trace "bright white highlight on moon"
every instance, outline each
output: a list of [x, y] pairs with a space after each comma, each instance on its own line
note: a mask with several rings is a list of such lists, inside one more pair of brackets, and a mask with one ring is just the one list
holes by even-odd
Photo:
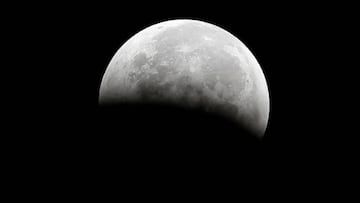
[[148, 101], [169, 103], [189, 107], [200, 107], [209, 112], [217, 112], [232, 118], [258, 136], [262, 137], [266, 129], [269, 115], [269, 95], [265, 77], [258, 62], [250, 51], [240, 40], [220, 27], [205, 22], [194, 20], [170, 20], [149, 27], [141, 31], [129, 39], [115, 54], [107, 68], [101, 83], [99, 98], [99, 104], [126, 102], [143, 102]]

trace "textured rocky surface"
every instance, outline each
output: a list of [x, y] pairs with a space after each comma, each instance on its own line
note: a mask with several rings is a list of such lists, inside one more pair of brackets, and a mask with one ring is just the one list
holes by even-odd
[[101, 84], [99, 100], [100, 104], [123, 102], [161, 102], [174, 104], [186, 107], [202, 108], [206, 111], [219, 113], [232, 118], [256, 134], [262, 136], [266, 128], [269, 111], [269, 96], [265, 78], [259, 65], [254, 56], [242, 42], [228, 32], [212, 24], [193, 20], [171, 20], [148, 27], [131, 38], [120, 48], [111, 61], [105, 73]]

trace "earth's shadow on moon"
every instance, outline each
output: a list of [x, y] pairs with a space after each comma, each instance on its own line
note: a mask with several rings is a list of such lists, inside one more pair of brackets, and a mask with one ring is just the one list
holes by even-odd
[[239, 124], [223, 115], [219, 114], [206, 112], [200, 108], [186, 108], [168, 104], [154, 103], [126, 103], [108, 104], [100, 106], [99, 110], [100, 116], [99, 122], [103, 129], [102, 133], [106, 138], [108, 147], [119, 147], [125, 149], [129, 149], [134, 153], [156, 154], [162, 156], [169, 156], [178, 155], [192, 157], [200, 155], [204, 158], [217, 156], [230, 159], [242, 154], [247, 156], [251, 153], [253, 155], [259, 152], [259, 147], [261, 143], [260, 139], [246, 130], [245, 126]]

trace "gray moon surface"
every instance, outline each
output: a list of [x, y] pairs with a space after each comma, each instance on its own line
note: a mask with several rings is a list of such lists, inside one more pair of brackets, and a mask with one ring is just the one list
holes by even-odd
[[199, 107], [205, 111], [223, 114], [259, 137], [263, 136], [267, 126], [269, 114], [269, 95], [266, 80], [259, 63], [249, 49], [238, 39], [230, 33], [215, 25], [201, 21], [183, 19], [185, 20], [172, 20], [159, 23], [146, 28], [133, 36], [116, 52], [109, 64], [102, 78], [99, 96], [100, 105], [110, 103], [133, 102], [156, 102], [173, 104], [183, 107], [197, 108]]

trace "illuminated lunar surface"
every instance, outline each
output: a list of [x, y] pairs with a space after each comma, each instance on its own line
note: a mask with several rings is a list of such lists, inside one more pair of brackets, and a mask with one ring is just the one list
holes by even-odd
[[232, 119], [259, 137], [263, 136], [267, 125], [269, 114], [269, 96], [266, 81], [260, 66], [254, 56], [242, 42], [230, 33], [219, 27], [205, 22], [194, 20], [172, 20], [156, 24], [141, 31], [129, 39], [117, 52], [113, 57], [105, 72], [100, 87], [99, 104], [130, 102], [155, 102], [173, 104], [183, 107], [200, 108], [205, 111], [222, 114]]

